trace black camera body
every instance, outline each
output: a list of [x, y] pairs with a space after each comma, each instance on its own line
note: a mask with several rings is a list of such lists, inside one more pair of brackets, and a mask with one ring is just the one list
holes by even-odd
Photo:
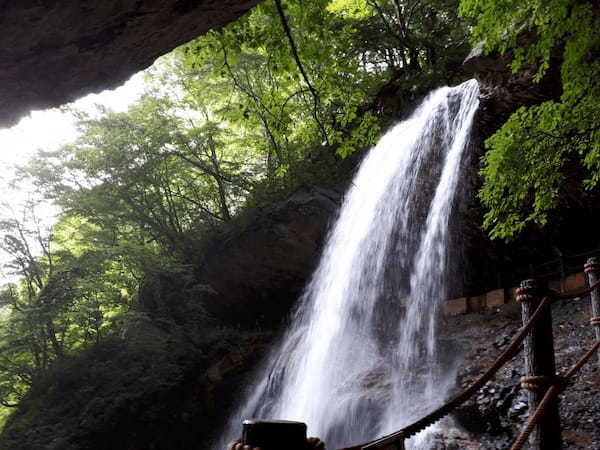
[[242, 444], [254, 447], [259, 447], [263, 450], [306, 450], [307, 446], [307, 427], [305, 423], [299, 422], [280, 420], [264, 420], [250, 419], [243, 422]]

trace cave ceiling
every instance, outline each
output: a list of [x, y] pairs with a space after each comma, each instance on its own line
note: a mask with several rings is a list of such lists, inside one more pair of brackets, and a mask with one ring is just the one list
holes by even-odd
[[11, 126], [30, 111], [59, 106], [91, 93], [117, 87], [135, 73], [148, 67], [160, 56], [180, 45], [212, 29], [218, 28], [238, 18], [255, 5], [256, 0], [20, 0], [0, 0], [0, 127]]

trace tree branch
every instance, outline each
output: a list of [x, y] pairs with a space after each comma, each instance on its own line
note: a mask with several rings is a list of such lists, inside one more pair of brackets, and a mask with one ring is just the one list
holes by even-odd
[[281, 3], [281, 0], [274, 0], [282, 26], [289, 42], [295, 62], [307, 86], [313, 97], [314, 108], [313, 109], [313, 116], [319, 127], [327, 144], [329, 145], [328, 136], [324, 126], [318, 117], [318, 113], [320, 100], [318, 93], [310, 81], [299, 56], [296, 45], [294, 40]]

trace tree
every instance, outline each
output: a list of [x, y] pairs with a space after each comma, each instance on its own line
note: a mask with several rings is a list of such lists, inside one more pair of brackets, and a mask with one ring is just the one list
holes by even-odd
[[[520, 108], [486, 143], [487, 152], [483, 159], [482, 174], [485, 182], [479, 195], [484, 206], [488, 209], [484, 223], [493, 238], [511, 239], [530, 224], [540, 226], [547, 223], [549, 212], [556, 208], [565, 194], [565, 185], [568, 180], [568, 171], [577, 165], [587, 172], [582, 186], [588, 189], [595, 189], [600, 179], [600, 127], [597, 120], [600, 115], [600, 86], [597, 81], [600, 76], [600, 35], [596, 32], [600, 27], [599, 10], [596, 2], [572, 0], [536, 0], [527, 2], [480, 0], [461, 0], [461, 13], [476, 20], [473, 32], [474, 41], [485, 41], [486, 51], [513, 52], [512, 70], [516, 72], [525, 66], [534, 67], [536, 81], [540, 80], [548, 70], [553, 54], [561, 58], [562, 97], [557, 101], [551, 100], [536, 106]], [[532, 35], [534, 40], [525, 38]]]
[[123, 306], [128, 303], [123, 293], [127, 284], [122, 272], [115, 273], [115, 262], [106, 251], [86, 249], [72, 241], [73, 235], [68, 235], [70, 242], [65, 241], [64, 226], [58, 225], [51, 230], [43, 228], [34, 212], [36, 206], [29, 201], [20, 217], [7, 208], [8, 214], [0, 223], [0, 248], [10, 259], [3, 267], [9, 270], [11, 275], [20, 275], [17, 281], [6, 284], [0, 290], [0, 396], [0, 406], [14, 407], [33, 384], [45, 376], [55, 364], [80, 347], [99, 343], [100, 339], [115, 324], [115, 313], [124, 312]]
[[[54, 258], [50, 248], [51, 240], [51, 235], [48, 230], [43, 230], [31, 204], [24, 205], [24, 211], [20, 220], [14, 215], [0, 222], [0, 230], [2, 237], [0, 244], [0, 249], [12, 259], [6, 265], [13, 274], [22, 277], [19, 289], [10, 285], [3, 297], [14, 310], [24, 313], [23, 324], [29, 334], [30, 340], [28, 344], [32, 352], [36, 370], [45, 370], [52, 358], [59, 358], [64, 355], [62, 342], [60, 336], [60, 330], [56, 329], [53, 317], [58, 309], [62, 307], [62, 302], [56, 302], [47, 295], [48, 280], [54, 276], [56, 268]], [[36, 315], [38, 320], [31, 320], [31, 314]], [[36, 252], [40, 253], [39, 257]]]
[[191, 115], [178, 110], [172, 99], [155, 95], [148, 95], [126, 113], [114, 113], [106, 110], [98, 117], [83, 117], [80, 122], [81, 136], [77, 141], [52, 154], [42, 154], [26, 172], [35, 178], [37, 184], [69, 214], [84, 218], [106, 230], [114, 230], [118, 236], [127, 235], [130, 241], [149, 248], [156, 242], [158, 253], [185, 255], [190, 247], [190, 240], [195, 241], [194, 233], [208, 230], [231, 219], [234, 210], [252, 187], [255, 161], [239, 152], [239, 147], [229, 137], [221, 125], [211, 120], [210, 113], [198, 107]]
[[[391, 79], [400, 80], [408, 91], [430, 79], [432, 87], [448, 81], [456, 73], [466, 49], [465, 28], [456, 15], [457, 2], [448, 0], [323, 0], [312, 2], [269, 0], [262, 3], [244, 18], [219, 31], [211, 32], [182, 47], [178, 54], [181, 65], [181, 78], [196, 86], [196, 94], [211, 98], [213, 109], [231, 124], [247, 130], [262, 129], [264, 137], [256, 151], [265, 155], [270, 163], [268, 173], [282, 173], [312, 152], [334, 148], [342, 157], [375, 141], [381, 126], [374, 113], [368, 107], [380, 88]], [[218, 94], [212, 102], [211, 91]]]

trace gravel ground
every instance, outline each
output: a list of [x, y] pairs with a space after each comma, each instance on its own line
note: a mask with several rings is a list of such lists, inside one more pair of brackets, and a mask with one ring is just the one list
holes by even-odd
[[[475, 397], [456, 412], [435, 449], [508, 449], [528, 416], [528, 405], [525, 391], [520, 388], [519, 381], [523, 373], [523, 355], [519, 354], [499, 371], [495, 379], [488, 383]], [[521, 325], [520, 306], [513, 303], [486, 312], [448, 318], [444, 326], [444, 346], [458, 356], [459, 362], [456, 392], [466, 386], [485, 370], [508, 344]], [[561, 396], [560, 408], [565, 449], [600, 450], [600, 372], [596, 357], [592, 357]], [[590, 312], [588, 297], [567, 301], [561, 301], [553, 305], [553, 315], [557, 371], [562, 374], [586, 352], [595, 340], [593, 328], [589, 324]]]

